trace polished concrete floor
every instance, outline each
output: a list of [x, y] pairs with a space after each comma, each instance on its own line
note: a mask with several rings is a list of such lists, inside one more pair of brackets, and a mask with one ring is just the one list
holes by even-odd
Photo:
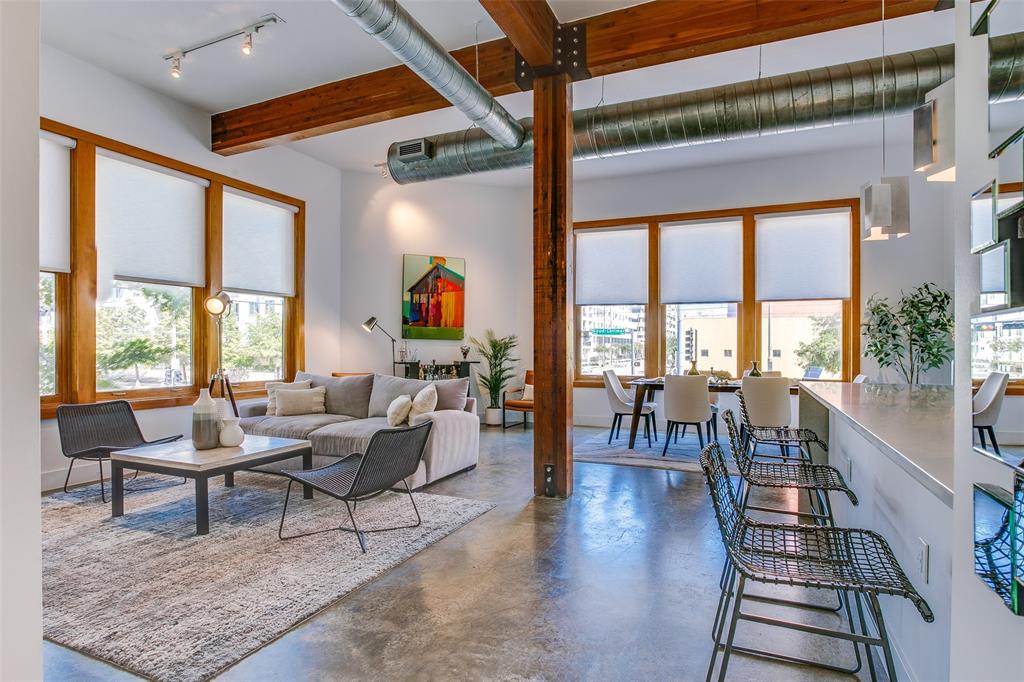
[[[709, 632], [718, 596], [717, 583], [723, 556], [718, 530], [701, 474], [599, 464], [575, 465], [575, 494], [566, 502], [532, 497], [532, 432], [484, 430], [480, 465], [474, 471], [437, 483], [427, 491], [488, 500], [498, 507], [333, 605], [224, 672], [218, 679], [252, 682], [260, 680], [480, 679], [703, 680], [711, 650]], [[121, 680], [135, 677], [55, 644], [45, 643], [46, 680]], [[835, 651], [815, 637], [743, 623], [736, 643], [769, 643], [799, 655], [825, 655], [842, 664], [851, 658], [847, 650]], [[854, 678], [736, 655], [729, 666], [730, 680], [810, 680]], [[576, 438], [590, 437], [595, 430], [580, 428]]]

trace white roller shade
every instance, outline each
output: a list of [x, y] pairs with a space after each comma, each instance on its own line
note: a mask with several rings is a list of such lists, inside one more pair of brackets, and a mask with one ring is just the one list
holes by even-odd
[[779, 215], [775, 214], [756, 216], [756, 295], [759, 300], [843, 299], [850, 297], [851, 246], [850, 242], [851, 218], [849, 209]]
[[70, 272], [70, 218], [71, 214], [70, 169], [70, 146], [48, 136], [41, 136], [39, 143], [40, 148], [39, 183], [39, 270], [54, 272]]
[[742, 301], [742, 236], [743, 226], [741, 218], [716, 221], [699, 221], [665, 224], [661, 226], [660, 241], [660, 282], [661, 304], [685, 303], [710, 303]]
[[981, 294], [995, 294], [1006, 293], [1008, 289], [1006, 279], [1006, 263], [1008, 255], [1006, 244], [1002, 244], [980, 255], [981, 280]]
[[205, 188], [181, 173], [156, 171], [157, 166], [103, 153], [96, 156], [96, 228], [98, 267], [101, 288], [111, 277], [178, 284], [198, 287], [205, 286]]
[[575, 233], [576, 245], [575, 258], [576, 284], [575, 301], [577, 305], [646, 304], [648, 299], [648, 231], [646, 225], [642, 227], [580, 230]]
[[295, 290], [294, 212], [276, 202], [269, 202], [226, 190], [224, 195], [223, 220], [223, 285], [225, 289], [275, 295], [294, 296]]

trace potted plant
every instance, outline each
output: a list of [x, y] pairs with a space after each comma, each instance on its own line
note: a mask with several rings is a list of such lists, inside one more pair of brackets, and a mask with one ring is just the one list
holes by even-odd
[[515, 334], [503, 337], [497, 337], [492, 329], [486, 329], [483, 340], [470, 337], [471, 343], [487, 366], [486, 373], [481, 372], [476, 376], [482, 392], [488, 396], [489, 404], [486, 410], [484, 422], [489, 425], [501, 424], [501, 396], [513, 374], [512, 365], [516, 361], [512, 356], [512, 351], [518, 344], [518, 338]]
[[953, 351], [952, 340], [953, 318], [950, 312], [951, 294], [932, 283], [924, 283], [907, 294], [903, 293], [895, 304], [874, 294], [868, 301], [862, 332], [865, 338], [864, 356], [875, 359], [880, 368], [895, 366], [908, 384], [919, 384], [922, 371], [940, 367], [952, 359]]

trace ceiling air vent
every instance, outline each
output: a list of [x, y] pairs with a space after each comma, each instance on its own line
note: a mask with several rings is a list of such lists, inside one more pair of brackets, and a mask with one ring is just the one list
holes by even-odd
[[398, 160], [404, 163], [426, 160], [433, 158], [434, 147], [432, 142], [425, 138], [421, 138], [413, 140], [405, 141], [398, 144], [398, 151], [397, 156]]

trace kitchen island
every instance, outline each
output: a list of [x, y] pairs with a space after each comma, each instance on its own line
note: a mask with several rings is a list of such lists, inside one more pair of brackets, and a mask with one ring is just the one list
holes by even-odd
[[925, 623], [911, 603], [896, 597], [881, 597], [900, 679], [921, 680], [949, 679], [951, 556], [953, 520], [953, 393], [952, 386], [917, 386], [823, 382], [801, 382], [799, 400], [800, 427], [813, 429], [828, 445], [828, 451], [811, 452], [816, 462], [826, 462], [839, 469], [860, 501], [856, 507], [843, 496], [832, 496], [837, 525], [874, 530], [886, 538], [911, 581], [935, 612], [935, 623]]

